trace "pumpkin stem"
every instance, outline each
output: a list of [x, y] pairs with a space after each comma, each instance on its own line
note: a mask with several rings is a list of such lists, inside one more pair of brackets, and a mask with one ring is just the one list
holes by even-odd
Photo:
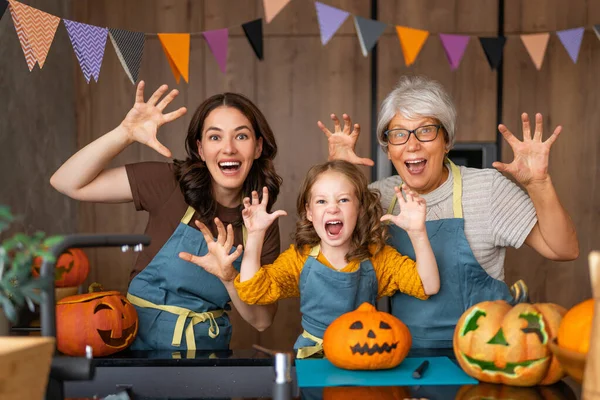
[[104, 290], [103, 286], [99, 283], [97, 282], [93, 282], [95, 283], [90, 284], [88, 288], [88, 293], [100, 292], [104, 291]]

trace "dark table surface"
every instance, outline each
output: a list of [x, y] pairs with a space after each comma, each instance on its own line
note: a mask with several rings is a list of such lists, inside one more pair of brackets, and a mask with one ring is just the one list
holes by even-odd
[[[109, 357], [94, 359], [95, 377], [93, 381], [65, 382], [66, 397], [79, 398], [96, 396], [100, 398], [113, 395], [115, 399], [225, 399], [229, 398], [242, 399], [272, 398], [274, 371], [271, 357], [255, 350], [238, 350], [234, 351], [211, 351], [181, 352], [162, 351], [142, 352], [125, 351]], [[580, 386], [568, 379], [548, 387], [518, 388], [487, 384], [468, 386], [440, 386], [328, 388], [324, 388], [298, 389], [295, 380], [295, 371], [292, 367], [292, 391], [294, 398], [311, 399], [395, 399], [409, 398], [444, 399], [502, 399], [535, 400], [540, 399], [573, 400], [580, 398]], [[452, 349], [420, 349], [410, 351], [409, 357], [429, 357], [446, 356], [454, 360]]]

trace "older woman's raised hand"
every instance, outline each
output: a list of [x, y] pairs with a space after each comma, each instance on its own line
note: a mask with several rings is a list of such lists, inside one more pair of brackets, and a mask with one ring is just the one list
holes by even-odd
[[406, 199], [402, 196], [400, 188], [394, 187], [400, 211], [399, 215], [386, 214], [381, 217], [381, 222], [390, 221], [407, 232], [407, 234], [416, 233], [425, 233], [426, 231], [425, 223], [426, 219], [426, 201], [422, 198], [405, 184], [403, 184], [401, 189], [405, 191]]
[[318, 127], [324, 132], [328, 139], [329, 161], [336, 160], [344, 160], [354, 164], [372, 166], [375, 164], [371, 159], [358, 157], [355, 152], [355, 148], [358, 137], [360, 133], [360, 128], [359, 124], [352, 125], [351, 119], [347, 114], [343, 114], [344, 124], [343, 130], [339, 120], [335, 114], [331, 114], [331, 118], [334, 123], [334, 130], [333, 134], [321, 121], [317, 122]]
[[548, 171], [549, 153], [552, 145], [556, 140], [561, 132], [562, 126], [557, 126], [553, 133], [546, 141], [542, 141], [543, 131], [543, 122], [542, 115], [537, 112], [536, 117], [535, 131], [532, 138], [529, 116], [525, 113], [521, 115], [523, 130], [523, 141], [518, 140], [508, 129], [505, 125], [499, 125], [498, 129], [512, 148], [514, 155], [513, 161], [509, 164], [498, 162], [493, 162], [493, 167], [502, 172], [507, 172], [513, 176], [519, 183], [526, 187], [533, 184], [539, 183], [543, 183], [549, 178]]
[[268, 214], [267, 208], [269, 195], [267, 187], [263, 187], [262, 201], [259, 201], [258, 193], [255, 191], [252, 192], [252, 201], [249, 197], [244, 198], [243, 203], [244, 208], [242, 211], [242, 215], [245, 226], [249, 234], [257, 232], [266, 231], [268, 228], [278, 217], [287, 215], [287, 212], [283, 210], [278, 210]]
[[175, 89], [170, 92], [161, 100], [168, 89], [168, 85], [163, 85], [158, 88], [146, 102], [144, 99], [144, 81], [140, 81], [137, 87], [136, 94], [135, 103], [122, 122], [121, 127], [126, 130], [131, 140], [144, 144], [166, 157], [171, 157], [171, 151], [160, 143], [157, 138], [158, 129], [161, 125], [175, 120], [184, 115], [187, 111], [184, 106], [175, 111], [164, 114], [164, 110], [177, 96], [179, 92]]
[[243, 245], [238, 245], [234, 252], [230, 252], [233, 246], [234, 234], [231, 224], [228, 225], [226, 230], [221, 221], [215, 217], [215, 224], [218, 231], [218, 235], [215, 241], [210, 231], [204, 224], [199, 221], [195, 221], [196, 226], [201, 230], [208, 247], [208, 253], [203, 256], [198, 256], [185, 252], [179, 253], [179, 257], [184, 260], [195, 264], [225, 282], [230, 282], [234, 280], [239, 272], [233, 268], [233, 263], [242, 253], [243, 249]]

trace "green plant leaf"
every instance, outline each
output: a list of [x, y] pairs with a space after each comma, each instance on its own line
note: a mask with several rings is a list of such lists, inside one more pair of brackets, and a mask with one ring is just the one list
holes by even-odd
[[1, 306], [5, 314], [9, 321], [11, 321], [13, 324], [17, 322], [17, 311], [15, 307], [8, 298], [0, 297], [0, 300]]
[[64, 236], [60, 235], [53, 235], [55, 236], [50, 236], [46, 238], [43, 242], [43, 246], [46, 247], [50, 248], [64, 241]]

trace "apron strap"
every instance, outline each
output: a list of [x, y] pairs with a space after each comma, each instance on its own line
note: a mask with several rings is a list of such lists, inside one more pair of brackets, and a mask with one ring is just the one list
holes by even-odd
[[175, 327], [172, 342], [172, 346], [179, 347], [184, 333], [184, 328], [187, 318], [191, 318], [191, 322], [185, 330], [186, 342], [188, 346], [188, 350], [196, 350], [194, 330], [194, 325], [203, 322], [208, 321], [210, 326], [208, 330], [209, 337], [215, 339], [219, 334], [219, 328], [216, 319], [220, 317], [224, 314], [224, 310], [217, 310], [199, 313], [181, 307], [169, 305], [158, 305], [128, 293], [126, 298], [133, 304], [142, 308], [150, 308], [168, 312], [172, 314], [179, 315]]
[[[195, 209], [193, 207], [189, 206], [188, 207], [181, 221], [183, 224], [188, 225], [192, 218], [195, 213]], [[243, 244], [244, 248], [245, 248], [247, 240], [248, 234], [247, 228], [243, 224], [242, 226]]]
[[297, 359], [304, 359], [323, 351], [322, 345], [323, 341], [322, 339], [315, 336], [304, 330], [301, 336], [307, 339], [311, 340], [316, 343], [314, 346], [309, 346], [303, 347], [298, 349], [297, 354]]
[[[450, 164], [450, 168], [453, 178], [453, 210], [454, 218], [463, 218], [462, 203], [462, 179], [459, 167], [454, 164], [450, 159], [446, 158], [446, 162]], [[387, 214], [392, 214], [394, 209], [397, 202], [397, 198], [395, 194], [387, 210]], [[403, 183], [401, 179], [401, 184]]]

